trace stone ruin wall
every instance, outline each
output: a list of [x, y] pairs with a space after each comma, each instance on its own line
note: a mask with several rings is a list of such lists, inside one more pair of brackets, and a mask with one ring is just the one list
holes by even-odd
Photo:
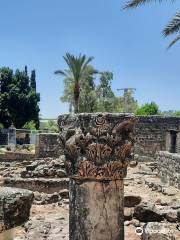
[[178, 188], [180, 188], [180, 154], [175, 154], [164, 151], [160, 151], [158, 154], [157, 159], [157, 166], [161, 179], [162, 182], [166, 184], [166, 183], [170, 186], [174, 186]]
[[[170, 138], [169, 133], [171, 130], [179, 132], [180, 130], [180, 118], [176, 117], [168, 117], [153, 116], [149, 117], [139, 117], [139, 121], [136, 128], [136, 134], [135, 141], [136, 139], [135, 148], [135, 153], [139, 155], [139, 161], [155, 161], [157, 156], [155, 155], [160, 151], [164, 151], [168, 150], [170, 142]], [[176, 149], [180, 154], [180, 142], [178, 139], [178, 133], [177, 136], [177, 144]]]
[[[174, 186], [180, 189], [180, 118], [176, 117], [159, 117], [156, 116], [152, 117], [140, 117], [139, 122], [136, 129], [136, 138], [135, 151], [138, 155], [138, 161], [142, 162], [145, 161], [154, 161], [157, 165], [158, 171], [162, 181], [170, 186]], [[172, 147], [172, 139], [171, 132], [175, 132], [176, 136], [173, 149], [175, 153], [171, 153]]]
[[58, 139], [59, 134], [55, 133], [41, 133], [37, 135], [36, 142], [35, 153], [37, 158], [55, 157], [55, 158], [60, 156], [61, 153], [59, 148]]

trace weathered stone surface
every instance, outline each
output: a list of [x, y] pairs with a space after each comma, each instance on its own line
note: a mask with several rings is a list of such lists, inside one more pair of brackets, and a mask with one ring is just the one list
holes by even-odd
[[165, 216], [168, 222], [177, 222], [178, 220], [178, 214], [177, 210], [171, 210], [167, 211], [167, 212]]
[[[145, 180], [145, 184], [150, 188], [151, 188], [152, 191], [155, 191], [161, 193], [166, 196], [174, 196], [179, 192], [180, 194], [180, 189], [176, 189], [178, 188], [172, 186], [168, 186], [168, 185], [162, 182], [161, 181], [159, 178], [155, 177], [153, 178], [146, 178]], [[162, 206], [163, 204], [167, 205], [167, 202], [163, 201], [162, 202]], [[178, 205], [180, 205], [179, 203]]]
[[[138, 120], [129, 115], [119, 114], [112, 114], [79, 114], [74, 116], [68, 115], [69, 121], [73, 118], [72, 127], [70, 124], [69, 128], [63, 130], [60, 135], [61, 148], [64, 149], [64, 154], [66, 158], [65, 164], [67, 173], [71, 178], [78, 179], [91, 180], [95, 179], [102, 180], [112, 180], [123, 179], [127, 173], [127, 166], [129, 162], [127, 158], [131, 156], [131, 150], [134, 143], [133, 134], [134, 126]], [[63, 129], [64, 124], [64, 120], [61, 119], [67, 115], [59, 116], [59, 127]], [[68, 133], [73, 131], [73, 135]]]
[[35, 154], [31, 153], [19, 152], [8, 151], [10, 152], [6, 152], [5, 154], [0, 154], [0, 162], [7, 161], [5, 162], [9, 161], [8, 162], [18, 161], [31, 160], [35, 159]]
[[[67, 240], [68, 238], [68, 221], [67, 216], [63, 217], [63, 216], [57, 213], [52, 213], [47, 216], [38, 216], [33, 218], [25, 224], [25, 228], [26, 232], [25, 237], [26, 240], [42, 240], [46, 239], [51, 240], [59, 240], [63, 239]], [[60, 208], [59, 211], [61, 210]]]
[[140, 204], [141, 200], [142, 200], [140, 196], [131, 195], [128, 195], [124, 196], [124, 207], [132, 208], [133, 207], [138, 206], [136, 205]]
[[140, 221], [136, 219], [132, 219], [131, 223], [136, 227], [139, 227], [140, 225]]
[[163, 191], [165, 187], [166, 189], [165, 184], [163, 184], [160, 180], [160, 179], [149, 177], [148, 176], [145, 180], [145, 184], [154, 191], [163, 192]]
[[177, 199], [170, 202], [170, 204], [171, 208], [174, 209], [180, 209], [180, 201]]
[[23, 178], [4, 178], [4, 186], [10, 187], [14, 187], [31, 190], [32, 191], [36, 191], [40, 192], [49, 193], [59, 192], [59, 191], [64, 189], [68, 189], [69, 185], [69, 179], [67, 178], [57, 178], [53, 179], [39, 178], [29, 178], [25, 179]]
[[31, 177], [37, 178], [41, 177], [52, 178], [65, 178], [67, 175], [64, 168], [64, 160], [62, 155], [60, 158], [56, 159], [50, 158], [46, 158], [42, 160], [37, 160], [33, 163], [30, 165], [26, 166], [26, 169], [21, 172], [21, 177], [24, 178], [33, 178]]
[[46, 240], [44, 239], [51, 240], [68, 240], [68, 222], [67, 211], [64, 211], [64, 209], [56, 207], [56, 209], [52, 209], [46, 214], [39, 213], [37, 216], [31, 217], [30, 221], [28, 221], [25, 225], [25, 235], [23, 239], [24, 240]]
[[70, 230], [69, 228], [70, 239], [75, 240], [93, 239], [100, 240], [110, 240], [121, 239], [120, 236], [122, 236], [124, 222], [123, 215], [123, 184], [121, 180], [106, 182], [108, 183], [98, 182], [83, 182], [81, 185], [75, 184], [74, 180], [70, 180], [74, 182], [70, 184]]
[[134, 208], [124, 208], [124, 221], [131, 220], [133, 216], [134, 210]]
[[135, 148], [135, 154], [136, 152], [139, 156], [139, 161], [150, 161], [150, 160], [154, 161], [156, 158], [156, 153], [159, 151], [165, 151], [166, 149], [166, 139], [167, 131], [171, 130], [178, 131], [179, 131], [180, 122], [180, 118], [178, 117], [174, 117], [152, 116], [139, 116], [138, 118], [139, 120], [136, 126]]
[[64, 189], [60, 191], [59, 194], [61, 198], [65, 199], [69, 199], [69, 190], [65, 189]]
[[[69, 240], [68, 233], [68, 221], [67, 219], [69, 215], [68, 213], [69, 201], [68, 199], [62, 199], [56, 203], [50, 204], [40, 205], [39, 206], [40, 202], [32, 207], [31, 212], [31, 219], [33, 226], [25, 229], [28, 231], [24, 231], [24, 227], [20, 228], [13, 229], [12, 236], [14, 233], [14, 240], [28, 240], [28, 236], [32, 240], [43, 240], [46, 236], [46, 239], [59, 240]], [[178, 189], [176, 189], [176, 196], [171, 196], [165, 195], [160, 192], [151, 190], [153, 189], [148, 187], [144, 184], [144, 180], [147, 179], [147, 175], [139, 174], [139, 167], [134, 168], [129, 168], [128, 171], [127, 182], [129, 183], [127, 187], [125, 187], [125, 196], [140, 196], [143, 202], [146, 201], [155, 204], [158, 209], [164, 217], [164, 218], [160, 225], [167, 223], [169, 228], [172, 224], [174, 226], [173, 233], [176, 229], [179, 234], [180, 232], [175, 228], [179, 226], [180, 219], [180, 212], [179, 215], [179, 222], [172, 223], [169, 225], [165, 216], [166, 213], [170, 210], [179, 210], [179, 203], [180, 195]], [[129, 225], [125, 227], [125, 240], [140, 240], [140, 238], [135, 232], [135, 227], [143, 227], [144, 223], [136, 219], [129, 220], [124, 222]], [[46, 222], [51, 222], [51, 229], [45, 236], [43, 231], [43, 225], [46, 233]], [[42, 193], [43, 197], [47, 195], [48, 199], [51, 194], [47, 194]], [[180, 236], [177, 235], [175, 239], [180, 239]], [[0, 239], [7, 238], [0, 235]], [[63, 218], [67, 221], [58, 221]], [[66, 213], [62, 210], [66, 208]], [[155, 181], [159, 180], [156, 176]], [[141, 183], [137, 185], [137, 182], [141, 182]], [[60, 227], [61, 231], [57, 231]], [[65, 191], [68, 193], [68, 190]], [[37, 239], [35, 238], [37, 235]], [[21, 238], [20, 233], [22, 236]]]
[[136, 167], [138, 163], [137, 161], [131, 161], [129, 165], [131, 167]]
[[163, 182], [167, 183], [170, 186], [174, 186], [178, 188], [180, 188], [180, 154], [175, 154], [167, 152], [160, 151], [158, 154], [156, 161], [157, 161], [157, 167], [161, 178]]
[[14, 188], [2, 187], [0, 187], [0, 232], [20, 225], [28, 220], [30, 212], [31, 205], [33, 200], [33, 194], [31, 191]]
[[36, 145], [35, 153], [37, 158], [55, 157], [59, 157], [61, 153], [61, 150], [59, 146], [58, 139], [58, 134], [54, 133], [40, 133], [38, 136], [37, 140]]
[[59, 194], [57, 193], [48, 194], [36, 192], [34, 192], [34, 199], [33, 204], [42, 205], [55, 203], [60, 202], [61, 199]]
[[69, 199], [69, 190], [65, 189], [63, 189], [63, 190], [49, 194], [46, 193], [34, 192], [34, 199], [33, 204], [38, 205], [42, 205], [56, 203], [60, 203], [65, 199]]
[[144, 202], [140, 203], [137, 207], [136, 205], [134, 212], [134, 217], [140, 221], [143, 222], [158, 222], [162, 221], [164, 217], [163, 218], [163, 214], [159, 211], [158, 210], [155, 206], [155, 205], [150, 203]]
[[179, 238], [176, 238], [176, 232], [175, 228], [170, 225], [171, 224], [163, 223], [151, 223], [151, 222], [147, 224], [144, 227], [143, 231], [142, 240], [175, 240]]
[[26, 167], [26, 171], [32, 171], [36, 169], [38, 165], [37, 163], [32, 163], [34, 164], [28, 165]]
[[162, 191], [163, 194], [169, 196], [175, 196], [177, 192], [177, 190], [173, 187], [164, 187]]

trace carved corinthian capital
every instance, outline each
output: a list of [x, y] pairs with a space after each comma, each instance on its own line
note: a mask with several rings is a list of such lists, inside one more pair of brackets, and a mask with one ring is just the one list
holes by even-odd
[[65, 160], [66, 171], [71, 178], [78, 180], [95, 180], [99, 181], [106, 180], [116, 180], [124, 178], [127, 172], [127, 167], [134, 143], [133, 134], [134, 136], [134, 129], [137, 119], [129, 115], [115, 114], [79, 114], [77, 115], [63, 115], [59, 117], [58, 122], [60, 129], [59, 141], [62, 149], [63, 149], [66, 161]]

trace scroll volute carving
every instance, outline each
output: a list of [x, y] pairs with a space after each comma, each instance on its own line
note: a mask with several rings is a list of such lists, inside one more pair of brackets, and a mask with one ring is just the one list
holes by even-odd
[[79, 180], [83, 180], [92, 179], [101, 181], [104, 180], [114, 180], [121, 179], [126, 176], [128, 161], [128, 157], [130, 156], [134, 142], [134, 129], [137, 119], [133, 117], [127, 119], [123, 121], [121, 116], [119, 120], [116, 114], [116, 118], [108, 114], [100, 115], [88, 115], [88, 117], [81, 115], [76, 115], [76, 119], [73, 123], [75, 127], [73, 131], [71, 126], [71, 132], [75, 131], [73, 136], [68, 137], [68, 129], [66, 133], [62, 132], [59, 139], [61, 146], [64, 150], [66, 160], [65, 164], [67, 172], [71, 178]]

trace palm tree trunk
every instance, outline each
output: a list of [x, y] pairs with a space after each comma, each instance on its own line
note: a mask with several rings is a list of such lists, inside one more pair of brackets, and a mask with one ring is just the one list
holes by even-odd
[[78, 113], [79, 111], [79, 99], [80, 98], [76, 99], [75, 100], [74, 113]]
[[79, 112], [79, 102], [80, 88], [78, 83], [76, 83], [74, 87], [74, 99], [75, 107], [74, 112], [77, 113]]

